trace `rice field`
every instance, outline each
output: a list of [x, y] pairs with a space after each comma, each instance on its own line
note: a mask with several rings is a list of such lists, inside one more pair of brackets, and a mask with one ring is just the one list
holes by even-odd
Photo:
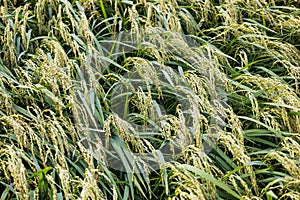
[[160, 199], [177, 200], [181, 199], [202, 200], [218, 199], [271, 200], [300, 199], [300, 2], [296, 0], [231, 0], [225, 1], [199, 0], [0, 0], [0, 199], [35, 199], [48, 200], [60, 199], [125, 200]]

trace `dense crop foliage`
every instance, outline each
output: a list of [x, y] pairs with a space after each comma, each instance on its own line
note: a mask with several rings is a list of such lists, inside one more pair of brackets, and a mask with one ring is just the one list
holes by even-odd
[[[201, 0], [53, 0], [0, 0], [0, 195], [1, 199], [202, 199], [300, 199], [300, 18], [300, 1], [233, 0], [223, 1]], [[156, 125], [149, 113], [161, 111], [153, 102], [162, 101], [167, 112], [161, 114], [165, 124], [159, 129], [159, 135], [147, 130], [137, 132], [131, 125], [114, 111], [118, 96], [112, 92], [119, 83], [129, 88], [133, 86], [124, 79], [129, 72], [137, 72], [145, 87], [136, 92], [128, 105], [131, 119], [137, 124]], [[142, 32], [148, 37], [145, 45], [128, 52], [110, 50], [125, 39], [119, 33], [137, 37]], [[122, 152], [121, 147], [126, 147], [134, 152], [147, 153], [160, 160], [158, 170], [148, 165], [134, 166], [134, 157]], [[163, 160], [158, 153], [173, 136], [187, 142], [172, 160]], [[168, 87], [160, 84], [161, 70], [167, 82], [172, 83], [178, 75], [185, 86], [181, 88], [182, 100], [178, 102]], [[84, 140], [90, 132], [77, 125], [82, 121], [89, 124], [90, 128], [97, 131], [105, 141], [110, 141], [110, 147], [100, 140], [88, 148]], [[119, 156], [119, 164], [126, 169], [136, 166], [135, 173], [115, 169], [109, 163], [108, 148]], [[212, 135], [210, 129], [217, 112], [223, 126], [216, 126]], [[216, 104], [212, 104], [215, 89], [217, 85], [222, 96]], [[202, 151], [208, 142], [213, 142], [210, 151]], [[175, 152], [174, 146], [170, 145], [171, 152]], [[188, 133], [193, 129], [193, 137]]]

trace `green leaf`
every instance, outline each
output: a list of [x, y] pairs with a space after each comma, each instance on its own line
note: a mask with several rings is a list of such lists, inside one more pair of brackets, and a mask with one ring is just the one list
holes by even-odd
[[185, 169], [198, 175], [202, 178], [203, 178], [209, 181], [215, 185], [219, 187], [225, 191], [229, 194], [236, 198], [240, 200], [245, 199], [243, 198], [229, 187], [229, 186], [223, 183], [212, 176], [204, 171], [193, 166], [186, 164], [182, 164], [182, 165]]

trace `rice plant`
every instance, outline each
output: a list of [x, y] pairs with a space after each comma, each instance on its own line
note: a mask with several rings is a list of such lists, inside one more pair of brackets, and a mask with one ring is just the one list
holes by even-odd
[[300, 90], [299, 86], [300, 66], [300, 1], [230, 0], [226, 1], [182, 0], [149, 1], [135, 0], [0, 0], [0, 199], [192, 199], [300, 199]]

